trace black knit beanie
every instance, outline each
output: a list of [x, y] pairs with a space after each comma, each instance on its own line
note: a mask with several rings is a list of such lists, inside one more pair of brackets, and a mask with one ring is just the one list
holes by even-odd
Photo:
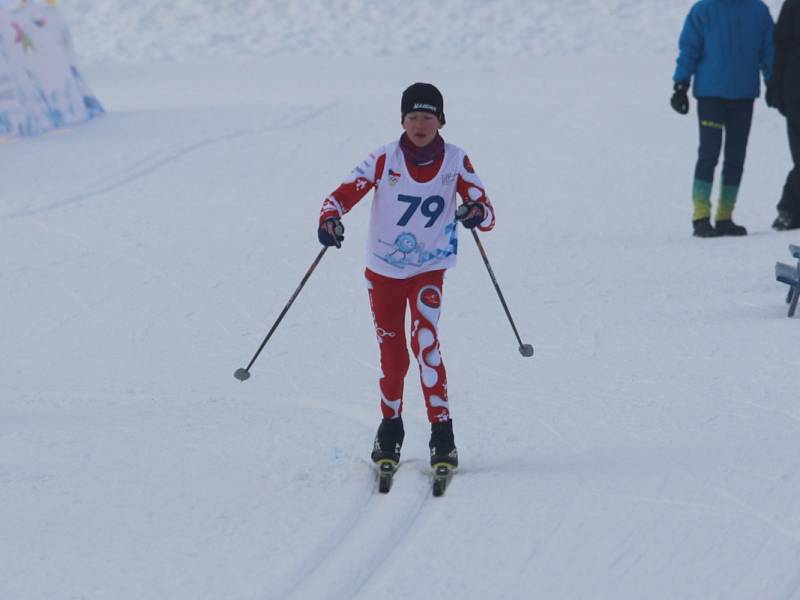
[[445, 117], [443, 109], [443, 97], [441, 93], [434, 85], [427, 83], [414, 83], [403, 92], [401, 102], [401, 124], [407, 113], [419, 111], [432, 113], [438, 117], [443, 126], [445, 123]]

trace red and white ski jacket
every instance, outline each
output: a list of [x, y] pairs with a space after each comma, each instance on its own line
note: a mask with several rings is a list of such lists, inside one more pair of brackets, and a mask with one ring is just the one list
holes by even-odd
[[482, 232], [493, 229], [495, 222], [494, 210], [482, 184], [465, 152], [457, 146], [445, 144], [444, 156], [430, 165], [418, 166], [406, 161], [399, 142], [395, 141], [379, 148], [353, 170], [349, 178], [324, 200], [319, 217], [320, 224], [329, 218], [345, 216], [373, 187], [375, 192], [372, 204], [367, 246], [367, 268], [381, 275], [403, 279], [428, 271], [453, 267], [456, 263], [458, 229], [455, 214], [457, 206], [456, 195], [460, 196], [463, 202], [470, 200], [482, 203], [486, 217], [478, 227]]

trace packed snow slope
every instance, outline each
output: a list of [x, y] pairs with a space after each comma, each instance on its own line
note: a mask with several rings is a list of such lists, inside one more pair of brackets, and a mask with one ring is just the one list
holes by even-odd
[[[0, 146], [0, 382], [0, 598], [10, 600], [486, 598], [767, 600], [800, 599], [800, 413], [797, 390], [798, 319], [786, 319], [785, 288], [773, 280], [773, 265], [799, 236], [769, 229], [789, 162], [783, 120], [758, 100], [737, 217], [752, 232], [745, 239], [693, 239], [689, 195], [696, 144], [696, 116], [679, 117], [668, 106], [677, 35], [690, 2], [607, 0], [460, 2], [259, 2], [65, 0], [63, 6], [92, 86], [110, 114], [87, 127]], [[377, 347], [362, 274], [369, 198], [347, 216], [345, 246], [328, 252], [253, 368], [251, 380], [240, 384], [231, 374], [246, 365], [319, 250], [314, 227], [321, 200], [372, 149], [399, 136], [399, 94], [413, 81], [434, 81], [444, 93], [448, 122], [442, 135], [467, 149], [497, 208], [498, 226], [482, 239], [523, 339], [537, 348], [535, 358], [523, 359], [471, 236], [462, 235], [459, 265], [446, 278], [441, 336], [462, 466], [444, 498], [430, 497], [426, 421], [415, 369], [407, 380], [403, 461], [390, 495], [379, 495], [368, 456], [379, 415]]]

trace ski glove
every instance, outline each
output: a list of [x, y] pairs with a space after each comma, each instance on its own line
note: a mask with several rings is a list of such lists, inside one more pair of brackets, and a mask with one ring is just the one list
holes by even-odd
[[689, 87], [689, 82], [676, 82], [674, 85], [674, 92], [671, 98], [670, 103], [673, 109], [680, 114], [684, 115], [689, 112], [689, 101], [687, 92]]
[[332, 246], [341, 247], [341, 243], [344, 239], [344, 227], [339, 218], [328, 218], [318, 227], [318, 238], [321, 244], [328, 247]]
[[485, 218], [485, 209], [481, 203], [474, 201], [468, 201], [459, 206], [456, 211], [456, 217], [466, 229], [473, 229], [479, 225]]

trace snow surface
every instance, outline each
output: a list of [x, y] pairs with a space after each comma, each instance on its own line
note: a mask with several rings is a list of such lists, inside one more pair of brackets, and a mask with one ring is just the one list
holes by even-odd
[[[798, 319], [786, 319], [785, 287], [773, 280], [773, 265], [799, 236], [769, 229], [789, 161], [783, 120], [758, 100], [737, 217], [752, 233], [744, 239], [697, 240], [690, 236], [690, 185], [697, 141], [694, 114], [682, 119], [667, 107], [678, 31], [691, 2], [615, 0], [391, 2], [65, 1], [63, 5], [92, 87], [111, 114], [85, 127], [0, 146], [0, 382], [0, 599], [12, 600], [464, 598], [773, 600], [800, 598], [800, 425], [797, 388]], [[368, 199], [348, 216], [345, 247], [327, 254], [243, 384], [231, 374], [247, 363], [317, 253], [315, 223], [321, 199], [374, 147], [399, 135], [399, 97], [407, 83], [432, 80], [444, 91], [448, 123], [443, 136], [467, 149], [497, 208], [498, 227], [482, 238], [523, 339], [536, 347], [536, 357], [523, 359], [472, 240], [463, 235], [460, 265], [448, 274], [441, 333], [462, 468], [443, 499], [430, 497], [426, 424], [416, 371], [408, 373], [403, 463], [390, 495], [379, 496], [368, 455], [379, 418], [377, 349], [362, 275]]]

